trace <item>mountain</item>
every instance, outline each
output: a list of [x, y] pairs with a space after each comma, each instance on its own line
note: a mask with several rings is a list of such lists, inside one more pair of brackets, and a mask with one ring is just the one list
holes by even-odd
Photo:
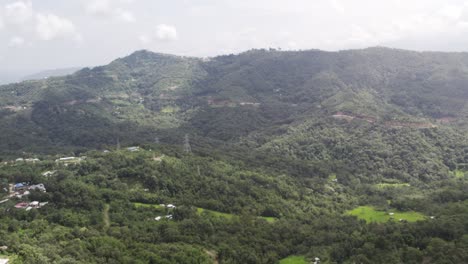
[[68, 68], [56, 69], [46, 70], [32, 74], [25, 76], [24, 76], [20, 79], [23, 81], [30, 80], [34, 80], [45, 79], [51, 77], [63, 76], [71, 74], [81, 69], [82, 68], [76, 67], [70, 67]]
[[[310, 263], [361, 263], [465, 263], [468, 250], [468, 53], [415, 52], [377, 47], [360, 50], [328, 52], [318, 50], [296, 51], [257, 50], [205, 59], [139, 51], [103, 66], [82, 69], [70, 75], [29, 81], [0, 86], [0, 196], [0, 227], [0, 254], [14, 263]], [[32, 183], [27, 195], [20, 191]], [[39, 183], [47, 192], [36, 190]], [[10, 193], [10, 187], [19, 191]]]
[[[83, 69], [71, 75], [18, 83], [0, 87], [1, 127], [1, 147], [3, 154], [12, 155], [20, 151], [47, 152], [96, 148], [107, 148], [116, 144], [139, 144], [152, 142], [157, 138], [166, 144], [181, 144], [185, 134], [191, 134], [200, 150], [208, 148], [252, 149], [257, 154], [273, 159], [313, 162], [335, 161], [364, 174], [361, 178], [383, 177], [424, 180], [443, 177], [443, 172], [457, 169], [458, 165], [467, 163], [468, 79], [468, 53], [417, 52], [384, 48], [370, 48], [362, 50], [327, 52], [317, 50], [299, 51], [253, 50], [236, 55], [227, 55], [204, 59], [139, 51], [104, 66]], [[231, 155], [236, 151], [222, 151]]]

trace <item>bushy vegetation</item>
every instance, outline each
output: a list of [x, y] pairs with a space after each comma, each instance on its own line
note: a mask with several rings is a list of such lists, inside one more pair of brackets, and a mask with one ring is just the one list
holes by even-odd
[[[362, 263], [386, 263], [386, 259], [416, 263], [422, 259], [443, 260], [448, 255], [440, 255], [440, 251], [450, 254], [449, 258], [456, 262], [464, 259], [467, 210], [467, 180], [453, 178], [428, 184], [419, 197], [403, 198], [415, 192], [399, 188], [379, 188], [370, 184], [351, 186], [339, 182], [317, 181], [310, 186], [310, 179], [280, 176], [282, 172], [258, 168], [253, 170], [240, 163], [207, 156], [187, 155], [151, 146], [152, 151], [142, 149], [135, 153], [124, 150], [106, 153], [88, 152], [84, 161], [66, 166], [53, 162], [44, 161], [36, 164], [18, 163], [0, 167], [0, 176], [10, 182], [43, 182], [47, 188], [47, 193], [34, 192], [22, 200], [37, 200], [50, 202], [45, 207], [28, 211], [13, 208], [14, 200], [0, 205], [2, 212], [0, 244], [8, 246], [7, 254], [16, 258], [18, 263], [213, 263], [213, 255], [221, 263], [275, 263], [292, 255], [301, 255], [311, 259], [319, 256], [324, 263], [366, 261]], [[345, 213], [360, 204], [369, 204], [376, 207], [387, 205], [392, 208], [383, 213], [394, 212], [396, 221], [378, 221], [373, 217], [381, 212], [372, 211], [372, 221], [368, 222]], [[56, 174], [47, 177], [40, 175], [44, 170], [55, 170]], [[159, 204], [176, 204], [176, 209], [168, 209]], [[436, 218], [419, 217], [414, 211]], [[153, 157], [163, 155], [160, 162]], [[397, 220], [403, 217], [407, 219], [404, 223]], [[165, 215], [173, 215], [173, 219], [166, 219]], [[160, 222], [154, 219], [161, 215]]]

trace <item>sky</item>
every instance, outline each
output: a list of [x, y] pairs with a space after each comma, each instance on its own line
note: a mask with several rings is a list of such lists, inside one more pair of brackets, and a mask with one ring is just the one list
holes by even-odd
[[180, 55], [206, 57], [239, 52], [254, 48], [279, 48], [286, 50], [319, 49], [332, 51], [380, 46], [416, 50], [457, 51], [468, 51], [468, 0], [189, 0], [0, 0], [0, 71], [35, 71], [70, 67], [102, 65], [141, 49]]

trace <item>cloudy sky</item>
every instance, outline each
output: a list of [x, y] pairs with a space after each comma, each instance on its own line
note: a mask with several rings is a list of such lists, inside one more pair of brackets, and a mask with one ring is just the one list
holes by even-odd
[[206, 56], [238, 52], [253, 48], [312, 49], [335, 50], [376, 46], [385, 46], [417, 50], [468, 51], [468, 0], [281, 0], [0, 0], [0, 70], [39, 70], [78, 66], [89, 66], [105, 64], [118, 57], [122, 57], [137, 49], [148, 49], [153, 51], [183, 55]]

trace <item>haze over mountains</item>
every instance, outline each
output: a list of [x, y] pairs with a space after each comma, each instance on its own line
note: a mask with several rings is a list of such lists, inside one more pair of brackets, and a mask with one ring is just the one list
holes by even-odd
[[52, 77], [64, 76], [67, 75], [72, 74], [81, 69], [81, 67], [72, 67], [68, 68], [54, 69], [41, 71], [36, 73], [25, 76], [24, 75], [21, 79], [22, 81], [31, 80], [37, 80]]
[[28, 80], [32, 80], [45, 79], [43, 78], [62, 76], [66, 75], [71, 74], [82, 68], [79, 67], [71, 67], [69, 68], [53, 69], [41, 71], [36, 71], [32, 73], [29, 71], [0, 71], [0, 85], [1, 85]]

